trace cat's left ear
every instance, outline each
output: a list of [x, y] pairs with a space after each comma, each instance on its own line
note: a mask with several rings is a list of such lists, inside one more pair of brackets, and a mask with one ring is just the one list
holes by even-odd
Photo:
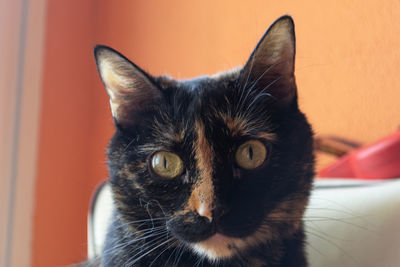
[[129, 126], [139, 121], [142, 114], [155, 106], [161, 97], [161, 92], [157, 86], [153, 84], [150, 76], [120, 53], [108, 47], [99, 45], [94, 48], [94, 55], [96, 60], [97, 68], [109, 96], [112, 114], [118, 125], [123, 126]]
[[283, 16], [276, 20], [270, 27], [261, 39], [252, 53], [241, 73], [240, 81], [241, 87], [246, 89], [255, 88], [271, 95], [276, 101], [278, 107], [287, 107], [297, 103], [297, 92], [294, 74], [295, 46], [295, 41], [294, 22], [290, 16]]

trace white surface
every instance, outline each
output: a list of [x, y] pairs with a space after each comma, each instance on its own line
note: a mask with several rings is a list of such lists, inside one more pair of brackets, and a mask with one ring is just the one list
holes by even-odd
[[[330, 267], [339, 266], [348, 267], [352, 266], [373, 267], [400, 267], [400, 180], [392, 180], [372, 184], [368, 182], [365, 186], [324, 189], [318, 189], [313, 191], [305, 218], [308, 244], [307, 249], [310, 266], [317, 267], [323, 266]], [[337, 186], [337, 180], [331, 182]], [[329, 183], [329, 181], [322, 181], [322, 183]]]
[[105, 238], [105, 234], [111, 217], [113, 206], [110, 186], [107, 185], [103, 186], [96, 197], [95, 201], [92, 208], [93, 213], [89, 214], [88, 221], [88, 258], [91, 259], [101, 254]]
[[[318, 180], [315, 185], [305, 217], [307, 241], [306, 246], [310, 267], [350, 267], [354, 266], [367, 267], [400, 267], [400, 180], [381, 181], [370, 181], [330, 179], [331, 180]], [[95, 208], [94, 217], [94, 240], [96, 247], [90, 247], [93, 236], [89, 236], [89, 257], [100, 254], [105, 232], [112, 209], [111, 195], [109, 187], [105, 186], [99, 196], [99, 201]]]

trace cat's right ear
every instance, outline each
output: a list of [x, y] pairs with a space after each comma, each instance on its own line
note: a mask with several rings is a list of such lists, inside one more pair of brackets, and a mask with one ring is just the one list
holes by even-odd
[[152, 81], [150, 76], [121, 54], [111, 48], [105, 46], [97, 45], [94, 49], [94, 54], [98, 71], [109, 97], [112, 114], [117, 124], [121, 126], [129, 126], [140, 120], [140, 115], [149, 110], [161, 99], [161, 92]]

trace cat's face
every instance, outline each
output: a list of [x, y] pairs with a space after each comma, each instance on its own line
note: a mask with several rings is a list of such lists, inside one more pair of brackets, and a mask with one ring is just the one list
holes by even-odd
[[294, 76], [294, 58], [295, 50], [293, 22], [290, 18], [284, 17], [273, 24], [256, 48], [244, 67], [212, 76], [205, 76], [190, 80], [177, 81], [167, 77], [151, 77], [114, 50], [106, 47], [96, 47], [95, 54], [100, 74], [110, 97], [111, 108], [117, 128], [108, 150], [110, 178], [118, 213], [133, 231], [144, 229], [150, 225], [139, 225], [133, 222], [150, 219], [159, 226], [166, 228], [173, 238], [185, 244], [199, 254], [215, 260], [232, 257], [269, 240], [286, 238], [301, 227], [301, 219], [307, 202], [313, 174], [312, 135], [311, 129], [304, 116], [298, 109], [296, 87]]

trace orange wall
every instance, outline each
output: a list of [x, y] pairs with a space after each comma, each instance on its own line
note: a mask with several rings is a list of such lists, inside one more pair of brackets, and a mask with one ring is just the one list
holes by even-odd
[[93, 10], [94, 1], [64, 0], [66, 1], [48, 1], [47, 29], [45, 44], [44, 74], [43, 79], [40, 132], [36, 192], [36, 197], [34, 221], [33, 260], [33, 266], [41, 267], [66, 265], [84, 259], [86, 251], [86, 231], [85, 227], [90, 191], [90, 165], [93, 161], [90, 157], [90, 145], [93, 132], [91, 121], [94, 114], [91, 104], [93, 92], [93, 83], [96, 76], [93, 67], [92, 49], [95, 14]]
[[367, 142], [372, 141], [396, 129], [399, 124], [400, 112], [399, 104], [400, 94], [398, 72], [400, 65], [400, 3], [396, 1], [336, 1], [252, 1], [250, 5], [244, 1], [189, 1], [179, 0], [161, 1], [101, 0], [95, 1], [59, 0], [49, 1], [47, 34], [37, 181], [37, 193], [34, 233], [34, 266], [56, 266], [69, 264], [84, 258], [86, 251], [86, 215], [90, 193], [96, 183], [106, 177], [104, 153], [107, 140], [112, 132], [112, 123], [106, 95], [95, 70], [91, 50], [93, 43], [110, 45], [123, 53], [140, 66], [154, 74], [168, 73], [177, 78], [184, 78], [231, 68], [244, 63], [260, 37], [273, 20], [285, 13], [292, 14], [296, 22], [297, 42], [297, 55], [296, 68], [301, 106], [312, 122], [317, 134], [332, 134]]
[[279, 16], [287, 13], [293, 15], [296, 23], [297, 39], [297, 56], [296, 67], [301, 106], [314, 124], [317, 134], [337, 134], [367, 142], [393, 131], [400, 123], [400, 109], [398, 104], [400, 97], [400, 82], [398, 78], [398, 70], [400, 66], [400, 30], [399, 21], [400, 3], [396, 1], [367, 1], [363, 0], [338, 2], [334, 1], [252, 1], [250, 5], [244, 1], [161, 1], [119, 1], [117, 5], [110, 1], [103, 0], [98, 3], [99, 13], [97, 41], [113, 46], [124, 53], [141, 66], [155, 74], [169, 73], [178, 78], [190, 77], [205, 73], [211, 73], [241, 64], [245, 61], [258, 40], [271, 22]]

